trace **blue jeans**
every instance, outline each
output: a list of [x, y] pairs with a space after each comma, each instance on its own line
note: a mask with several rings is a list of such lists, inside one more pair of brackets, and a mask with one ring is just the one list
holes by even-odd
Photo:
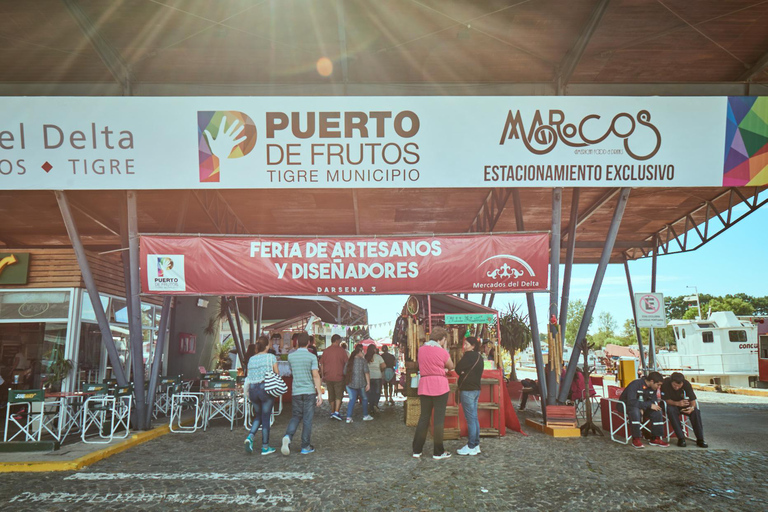
[[474, 448], [480, 445], [479, 433], [480, 429], [478, 415], [478, 403], [480, 394], [480, 390], [474, 390], [470, 391], [460, 391], [460, 398], [467, 424], [468, 430], [468, 448]]
[[249, 388], [249, 399], [254, 410], [253, 421], [250, 431], [251, 436], [255, 435], [260, 425], [262, 426], [262, 444], [265, 446], [269, 444], [270, 425], [270, 421], [275, 399], [276, 398], [266, 393], [263, 382], [252, 384]]
[[370, 379], [370, 386], [369, 390], [367, 394], [368, 402], [372, 411], [373, 407], [378, 407], [381, 395], [382, 379]]
[[299, 423], [303, 421], [301, 445], [301, 449], [309, 448], [312, 428], [312, 422], [315, 410], [316, 398], [316, 394], [301, 394], [292, 396], [292, 416], [287, 427], [285, 435], [292, 439], [298, 427]]
[[362, 401], [363, 412], [363, 416], [368, 415], [368, 400], [367, 395], [364, 388], [358, 389], [347, 386], [346, 388], [349, 399], [347, 410], [347, 418], [351, 418], [354, 406], [359, 396], [361, 397]]

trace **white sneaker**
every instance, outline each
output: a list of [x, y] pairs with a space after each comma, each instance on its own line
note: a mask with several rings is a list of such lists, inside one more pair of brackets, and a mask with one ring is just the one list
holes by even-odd
[[289, 436], [285, 435], [282, 439], [281, 453], [286, 456], [290, 455], [290, 446], [291, 440]]
[[451, 453], [447, 451], [445, 451], [440, 455], [433, 455], [433, 459], [439, 460], [442, 459], [446, 459], [451, 457]]
[[353, 419], [348, 417], [347, 419], [346, 417], [346, 423], [348, 424], [353, 423]]
[[467, 444], [465, 446], [457, 450], [456, 453], [463, 456], [466, 455], [471, 455], [473, 450], [474, 449], [469, 448]]
[[373, 416], [369, 415], [367, 415], [363, 417], [363, 421], [370, 421], [374, 420]]
[[470, 450], [473, 452], [469, 454], [471, 455], [477, 455], [481, 453], [481, 451], [479, 445], [478, 446]]

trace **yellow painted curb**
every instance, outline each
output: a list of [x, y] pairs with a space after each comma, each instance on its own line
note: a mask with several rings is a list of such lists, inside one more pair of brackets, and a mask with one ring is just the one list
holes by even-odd
[[723, 387], [719, 390], [715, 385], [705, 384], [691, 383], [693, 389], [704, 391], [717, 392], [739, 395], [762, 397], [768, 397], [768, 389], [737, 388]]
[[78, 470], [135, 446], [164, 435], [170, 432], [168, 425], [162, 425], [151, 430], [134, 434], [124, 441], [70, 461], [58, 462], [0, 462], [0, 473], [17, 472], [38, 472], [71, 471]]

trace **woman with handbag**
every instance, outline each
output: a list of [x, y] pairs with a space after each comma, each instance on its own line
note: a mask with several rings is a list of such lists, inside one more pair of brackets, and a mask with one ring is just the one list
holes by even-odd
[[257, 341], [256, 346], [257, 353], [248, 360], [248, 374], [244, 385], [246, 393], [255, 411], [250, 432], [244, 443], [246, 452], [253, 453], [253, 439], [260, 425], [262, 429], [262, 440], [261, 455], [268, 455], [275, 452], [275, 448], [269, 446], [270, 423], [275, 397], [266, 392], [265, 385], [265, 379], [273, 373], [278, 375], [278, 367], [275, 355], [269, 353], [269, 339], [265, 336], [260, 336]]
[[444, 327], [435, 327], [430, 334], [430, 340], [420, 347], [418, 353], [418, 360], [420, 376], [418, 387], [421, 411], [412, 446], [413, 450], [413, 457], [417, 458], [421, 457], [430, 421], [434, 409], [433, 452], [433, 459], [445, 459], [451, 456], [450, 452], [444, 450], [443, 439], [445, 415], [449, 391], [449, 385], [445, 370], [453, 370], [454, 365], [446, 348], [448, 332]]
[[465, 353], [455, 368], [458, 375], [458, 388], [460, 392], [460, 399], [468, 428], [468, 443], [456, 452], [460, 455], [476, 455], [480, 454], [479, 436], [478, 404], [481, 386], [481, 381], [484, 365], [482, 356], [480, 352], [481, 344], [475, 337], [466, 337], [463, 346]]

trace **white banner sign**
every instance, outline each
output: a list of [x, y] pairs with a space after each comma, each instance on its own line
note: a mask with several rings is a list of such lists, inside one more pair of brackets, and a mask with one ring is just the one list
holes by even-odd
[[768, 98], [554, 97], [111, 97], [46, 97], [34, 98], [0, 97], [0, 190], [97, 189], [316, 188], [567, 187], [589, 186], [688, 187], [762, 184], [768, 181], [768, 166], [763, 173], [759, 121], [767, 118]]
[[641, 328], [665, 328], [667, 323], [663, 295], [662, 293], [635, 293], [634, 297], [637, 319], [637, 325]]

